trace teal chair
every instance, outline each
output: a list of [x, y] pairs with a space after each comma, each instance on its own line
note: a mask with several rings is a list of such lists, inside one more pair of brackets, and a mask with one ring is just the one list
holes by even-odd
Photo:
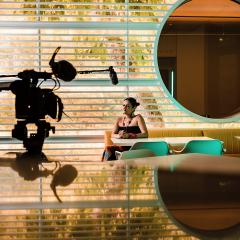
[[224, 151], [223, 147], [223, 143], [219, 140], [193, 140], [188, 142], [181, 152], [182, 153], [200, 153], [212, 155], [222, 155]]
[[152, 151], [148, 149], [144, 149], [132, 150], [130, 149], [129, 151], [125, 151], [121, 152], [121, 156], [119, 158], [120, 160], [129, 159], [137, 158], [152, 157], [156, 156]]
[[164, 141], [160, 141], [158, 142], [138, 142], [133, 145], [130, 150], [144, 149], [148, 149], [152, 151], [156, 156], [163, 156], [168, 155], [170, 154], [169, 145]]

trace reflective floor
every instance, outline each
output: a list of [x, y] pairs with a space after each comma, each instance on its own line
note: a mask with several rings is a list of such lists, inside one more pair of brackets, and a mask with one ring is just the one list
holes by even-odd
[[[223, 209], [223, 204], [211, 217], [210, 226], [218, 224], [217, 228], [221, 230], [239, 223], [239, 197], [235, 187], [239, 186], [240, 164], [233, 158], [206, 158], [202, 156], [190, 155], [160, 157], [103, 163], [80, 162], [69, 159], [65, 161], [60, 158], [48, 158], [43, 154], [39, 156], [31, 156], [27, 154], [7, 153], [0, 158], [0, 196], [0, 239], [150, 239], [201, 239], [201, 234], [205, 234], [200, 224], [207, 226], [207, 222], [204, 218], [209, 207], [216, 208], [222, 201], [216, 201], [219, 197], [227, 195], [231, 201], [222, 198], [227, 209]], [[208, 202], [208, 209], [202, 205], [208, 195], [212, 201]], [[230, 210], [224, 219], [224, 223], [215, 219], [222, 219], [222, 212]], [[240, 239], [238, 232], [229, 239]], [[214, 189], [213, 194], [208, 194], [210, 189]], [[214, 236], [210, 234], [212, 238], [219, 239]], [[204, 198], [198, 197], [204, 194]], [[222, 164], [218, 164], [220, 159]], [[203, 178], [201, 173], [205, 174]]]
[[84, 163], [70, 160], [64, 162], [60, 158], [48, 159], [45, 155], [31, 156], [24, 154], [8, 153], [0, 158], [0, 190], [0, 239], [154, 239], [174, 237], [178, 236], [182, 239], [194, 239], [173, 224], [159, 204], [154, 184], [153, 170], [150, 166], [128, 169], [125, 162], [97, 163]]

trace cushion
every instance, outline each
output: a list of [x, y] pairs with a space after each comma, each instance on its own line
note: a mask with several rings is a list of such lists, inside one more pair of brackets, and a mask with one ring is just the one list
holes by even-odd
[[218, 139], [224, 142], [224, 147], [226, 150], [226, 154], [240, 154], [240, 140], [236, 139], [235, 136], [240, 136], [240, 128], [232, 128], [230, 129], [203, 129], [203, 135], [207, 137]]

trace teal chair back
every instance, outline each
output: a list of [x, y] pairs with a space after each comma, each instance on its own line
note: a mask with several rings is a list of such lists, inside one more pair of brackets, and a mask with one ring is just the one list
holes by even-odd
[[120, 160], [129, 159], [137, 158], [152, 157], [156, 156], [153, 152], [148, 149], [143, 149], [133, 150], [129, 149], [131, 150], [122, 152], [121, 157], [120, 155]]
[[142, 149], [148, 149], [152, 151], [156, 156], [164, 156], [169, 154], [170, 152], [168, 144], [164, 141], [161, 141], [157, 142], [138, 142], [134, 144], [131, 148], [131, 150]]
[[223, 147], [223, 143], [219, 140], [192, 140], [187, 143], [182, 152], [183, 153], [200, 153], [212, 155], [222, 155], [224, 151]]

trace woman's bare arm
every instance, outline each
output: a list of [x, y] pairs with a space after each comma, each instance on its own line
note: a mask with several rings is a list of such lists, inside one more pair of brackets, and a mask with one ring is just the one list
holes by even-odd
[[120, 136], [118, 132], [119, 126], [119, 122], [121, 121], [121, 117], [119, 117], [116, 121], [113, 127], [113, 128], [112, 132], [111, 137], [116, 138], [120, 138]]
[[137, 119], [138, 125], [141, 131], [142, 132], [137, 134], [137, 138], [147, 138], [148, 136], [148, 131], [143, 117], [139, 114], [137, 117]]

